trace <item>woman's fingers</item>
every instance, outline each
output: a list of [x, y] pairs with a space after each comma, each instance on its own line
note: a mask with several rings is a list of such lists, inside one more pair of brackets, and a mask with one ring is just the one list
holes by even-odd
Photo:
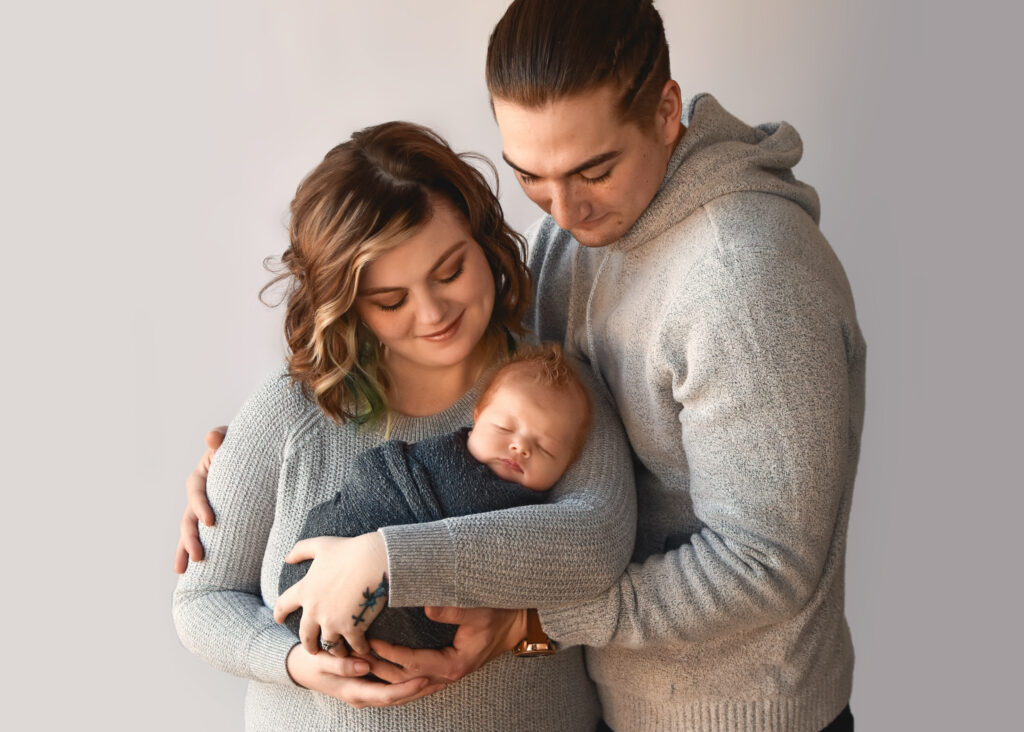
[[449, 648], [437, 650], [433, 649], [414, 649], [389, 643], [378, 639], [372, 639], [370, 643], [373, 651], [384, 660], [405, 670], [406, 676], [425, 676], [437, 681], [448, 681], [453, 671], [449, 655], [455, 649]]
[[[302, 602], [300, 596], [300, 588], [303, 581], [300, 580], [278, 596], [273, 611], [274, 621], [282, 625], [290, 613], [302, 607]], [[305, 622], [308, 614], [303, 612], [304, 616], [300, 625]]]
[[445, 689], [445, 684], [430, 684], [426, 678], [421, 677], [397, 684], [385, 684], [357, 679], [349, 680], [345, 683], [346, 688], [340, 698], [356, 708], [391, 706], [401, 705], [430, 694]]
[[337, 676], [359, 678], [371, 672], [371, 664], [365, 659], [349, 656], [335, 657], [328, 653], [319, 653], [316, 658], [322, 665], [323, 671]]
[[365, 636], [365, 630], [355, 627], [342, 634], [345, 640], [354, 653], [362, 655], [367, 655], [372, 651]]
[[308, 560], [314, 560], [322, 544], [321, 537], [316, 538], [305, 539], [296, 543], [291, 550], [285, 557], [285, 562], [293, 564]]

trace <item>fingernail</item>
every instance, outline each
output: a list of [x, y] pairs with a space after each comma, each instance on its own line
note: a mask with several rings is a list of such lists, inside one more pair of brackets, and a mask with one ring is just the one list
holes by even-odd
[[354, 672], [360, 674], [364, 674], [369, 673], [370, 669], [369, 664], [363, 661], [357, 661], [353, 663], [353, 668]]

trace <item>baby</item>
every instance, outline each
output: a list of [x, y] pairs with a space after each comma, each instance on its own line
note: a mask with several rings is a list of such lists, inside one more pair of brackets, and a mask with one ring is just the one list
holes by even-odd
[[[320, 536], [358, 536], [384, 526], [422, 522], [537, 503], [578, 457], [586, 440], [590, 418], [589, 394], [556, 344], [522, 348], [490, 377], [474, 409], [474, 427], [413, 443], [388, 441], [357, 456], [342, 489], [332, 499], [313, 508], [297, 540]], [[429, 621], [421, 608], [384, 608], [369, 628], [366, 635], [413, 648], [441, 648], [452, 644], [456, 626]], [[311, 562], [284, 565], [278, 584], [281, 594], [304, 576]], [[289, 615], [285, 623], [298, 635], [301, 609]]]

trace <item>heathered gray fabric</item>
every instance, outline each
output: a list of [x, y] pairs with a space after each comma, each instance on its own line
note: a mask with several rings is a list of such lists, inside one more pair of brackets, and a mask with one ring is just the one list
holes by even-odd
[[819, 208], [815, 190], [795, 180], [790, 170], [803, 154], [799, 135], [787, 123], [749, 127], [727, 113], [712, 97], [703, 94], [687, 103], [687, 131], [671, 159], [662, 187], [644, 214], [618, 242], [603, 248], [583, 249], [547, 216], [528, 235], [539, 300], [532, 322], [538, 337], [565, 341], [567, 351], [588, 360], [610, 387], [637, 459], [638, 535], [633, 563], [608, 591], [592, 601], [540, 612], [545, 631], [562, 642], [587, 644], [587, 668], [598, 686], [606, 720], [618, 732], [658, 730], [821, 730], [849, 701], [854, 652], [844, 613], [844, 551], [864, 408], [865, 351], [846, 274], [817, 227]]
[[[332, 499], [316, 506], [309, 513], [298, 538], [302, 539], [323, 536], [354, 537], [390, 525], [424, 522], [538, 503], [547, 495], [501, 478], [470, 454], [467, 443], [469, 427], [452, 433], [424, 439], [412, 444], [396, 440], [390, 440], [359, 455], [354, 462], [344, 485]], [[420, 608], [386, 606], [367, 630], [367, 636], [412, 648], [441, 648], [452, 646], [457, 626], [431, 621]], [[280, 594], [304, 577], [313, 561], [282, 565], [278, 588]], [[288, 615], [285, 624], [298, 636], [302, 609]]]
[[[337, 426], [288, 382], [283, 373], [272, 378], [250, 398], [233, 422], [210, 470], [207, 493], [218, 518], [215, 528], [199, 527], [208, 558], [192, 565], [178, 583], [173, 604], [177, 631], [187, 648], [222, 670], [250, 679], [246, 701], [246, 727], [250, 730], [592, 730], [599, 713], [595, 690], [587, 678], [579, 647], [547, 658], [519, 659], [507, 654], [440, 693], [400, 707], [356, 710], [335, 699], [297, 687], [287, 676], [284, 658], [298, 639], [271, 617], [283, 558], [293, 545], [310, 509], [337, 492], [357, 455], [385, 441], [385, 425], [372, 430]], [[510, 606], [548, 606], [591, 598], [605, 590], [627, 565], [635, 531], [635, 497], [628, 448], [620, 425], [600, 388], [592, 384], [595, 420], [583, 455], [549, 493], [546, 503], [410, 526], [435, 539], [422, 554], [428, 558], [425, 573], [410, 584], [414, 587], [439, 585], [433, 595], [454, 602], [463, 597], [487, 596], [484, 604], [501, 604], [493, 598], [510, 597]], [[474, 388], [445, 412], [426, 418], [393, 417], [387, 437], [412, 442], [468, 426], [479, 390]], [[523, 556], [530, 565], [545, 568], [526, 583], [505, 560], [510, 553]], [[472, 559], [456, 566], [453, 556]]]

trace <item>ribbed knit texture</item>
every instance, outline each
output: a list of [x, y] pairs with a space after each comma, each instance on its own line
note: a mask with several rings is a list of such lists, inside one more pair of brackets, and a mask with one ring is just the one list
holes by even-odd
[[[218, 525], [199, 529], [208, 558], [191, 566], [179, 582], [174, 599], [174, 621], [184, 645], [220, 669], [250, 679], [246, 702], [247, 730], [592, 730], [599, 714], [595, 690], [586, 677], [581, 650], [577, 647], [548, 658], [522, 659], [504, 655], [443, 692], [400, 707], [356, 710], [337, 700], [295, 686], [287, 676], [284, 658], [298, 639], [271, 617], [281, 566], [311, 508], [334, 495], [358, 454], [385, 441], [385, 424], [369, 430], [334, 424], [280, 374], [273, 377], [250, 398], [234, 421], [211, 467], [207, 488]], [[583, 456], [548, 494], [549, 503], [393, 529], [408, 552], [428, 561], [422, 572], [391, 573], [391, 604], [476, 604], [527, 607], [579, 601], [600, 594], [626, 566], [632, 547], [635, 523], [635, 496], [628, 449], [622, 430], [604, 396], [594, 394], [595, 422]], [[478, 391], [473, 389], [445, 412], [424, 418], [392, 417], [387, 437], [412, 442], [468, 426]], [[418, 601], [399, 603], [404, 587], [429, 588]], [[509, 566], [508, 557], [522, 557], [523, 566]], [[420, 548], [414, 540], [417, 533], [426, 538]]]
[[819, 204], [813, 189], [795, 180], [791, 170], [803, 154], [799, 136], [787, 123], [748, 127], [705, 94], [687, 103], [685, 134], [670, 161], [661, 189], [642, 216], [618, 242], [603, 248], [582, 248], [548, 216], [530, 232], [531, 264], [539, 294], [532, 325], [540, 337], [565, 341], [567, 351], [585, 358], [611, 389], [637, 459], [638, 533], [634, 562], [609, 590], [594, 600], [540, 612], [545, 631], [562, 642], [587, 644], [587, 667], [598, 685], [606, 720], [618, 732], [661, 730], [821, 730], [848, 702], [852, 684], [853, 649], [843, 610], [846, 531], [863, 419], [865, 350], [845, 273], [818, 228]]

